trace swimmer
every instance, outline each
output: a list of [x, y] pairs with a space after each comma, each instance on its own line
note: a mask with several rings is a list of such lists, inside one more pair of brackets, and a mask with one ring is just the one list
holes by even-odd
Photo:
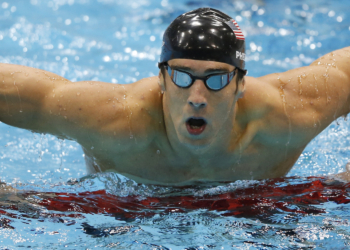
[[286, 175], [309, 142], [337, 118], [348, 114], [350, 110], [350, 48], [345, 48], [326, 54], [308, 66], [257, 78], [246, 76], [245, 59], [245, 38], [239, 26], [232, 18], [217, 10], [209, 8], [200, 8], [184, 14], [175, 19], [165, 31], [159, 65], [159, 75], [123, 85], [89, 81], [73, 82], [50, 72], [18, 65], [0, 64], [0, 121], [10, 125], [40, 133], [48, 133], [58, 137], [77, 141], [84, 150], [88, 173], [111, 171], [119, 173], [140, 183], [167, 185], [189, 185], [201, 183], [282, 177]]

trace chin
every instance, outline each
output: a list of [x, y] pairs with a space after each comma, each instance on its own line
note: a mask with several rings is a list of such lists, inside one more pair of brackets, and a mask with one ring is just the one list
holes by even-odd
[[189, 148], [189, 152], [195, 155], [201, 155], [207, 152], [210, 148], [210, 146], [208, 145], [197, 145], [189, 144], [185, 144], [185, 146], [188, 150]]
[[190, 152], [196, 154], [202, 154], [209, 150], [210, 150], [212, 143], [208, 138], [204, 139], [196, 139], [185, 137], [183, 137], [181, 141], [182, 145], [188, 149], [189, 149]]

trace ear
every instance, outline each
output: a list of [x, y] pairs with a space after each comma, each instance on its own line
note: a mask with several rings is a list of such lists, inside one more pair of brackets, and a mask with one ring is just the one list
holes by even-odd
[[163, 74], [162, 70], [159, 71], [158, 80], [158, 84], [161, 90], [162, 91], [164, 92], [166, 90], [165, 85], [165, 76]]
[[237, 82], [236, 80], [236, 84], [237, 88], [235, 92], [235, 97], [234, 97], [236, 101], [240, 98], [243, 98], [245, 90], [245, 82], [244, 75], [242, 79], [243, 80], [241, 80]]
[[242, 98], [244, 97], [245, 89], [245, 77], [243, 77], [243, 79], [239, 82], [237, 87], [238, 87], [236, 94], [236, 97], [237, 99]]

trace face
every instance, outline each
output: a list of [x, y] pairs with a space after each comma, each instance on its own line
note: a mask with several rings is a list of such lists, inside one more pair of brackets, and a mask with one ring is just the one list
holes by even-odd
[[[176, 140], [187, 147], [201, 151], [215, 145], [219, 141], [229, 137], [234, 119], [234, 111], [236, 102], [242, 92], [240, 89], [236, 92], [236, 75], [227, 86], [218, 91], [209, 90], [201, 79], [196, 79], [194, 83], [188, 88], [180, 88], [174, 84], [166, 70], [163, 70], [164, 76], [160, 75], [161, 86], [165, 90], [163, 98], [164, 113], [169, 139]], [[235, 68], [234, 66], [220, 62], [183, 59], [174, 59], [167, 62], [171, 69], [179, 70], [189, 73], [194, 76], [203, 77], [213, 74], [220, 74], [232, 72]]]

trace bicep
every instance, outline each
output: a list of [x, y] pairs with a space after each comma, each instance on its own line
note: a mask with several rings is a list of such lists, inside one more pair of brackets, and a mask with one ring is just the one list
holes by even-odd
[[31, 130], [41, 132], [41, 127], [40, 114], [43, 107], [43, 102], [46, 96], [57, 86], [69, 81], [55, 74], [42, 70], [19, 65], [5, 64], [1, 64], [1, 68], [0, 77], [2, 81], [0, 88], [0, 120], [9, 125]]
[[291, 70], [285, 72], [261, 77], [260, 79], [271, 84], [279, 90], [279, 94], [283, 105], [283, 112], [287, 113], [290, 120], [295, 127], [308, 131], [321, 130], [328, 126], [331, 122], [340, 116], [347, 114], [349, 111], [349, 98], [350, 90], [349, 77], [339, 69], [335, 67], [320, 65], [313, 65]]
[[86, 136], [89, 131], [92, 133], [110, 130], [109, 126], [118, 119], [114, 119], [120, 116], [123, 110], [123, 89], [113, 84], [94, 82], [78, 82], [66, 84], [55, 89], [46, 97], [44, 108], [42, 112], [43, 119], [45, 121], [47, 132], [62, 137], [76, 139]]
[[313, 65], [297, 69], [292, 72], [286, 72], [287, 77], [293, 78], [289, 87], [286, 86], [296, 102], [307, 112], [315, 111], [318, 115], [319, 119], [329, 122], [329, 123], [340, 116], [347, 114], [349, 111], [349, 104], [350, 84], [348, 75], [338, 68], [336, 67], [321, 65]]

